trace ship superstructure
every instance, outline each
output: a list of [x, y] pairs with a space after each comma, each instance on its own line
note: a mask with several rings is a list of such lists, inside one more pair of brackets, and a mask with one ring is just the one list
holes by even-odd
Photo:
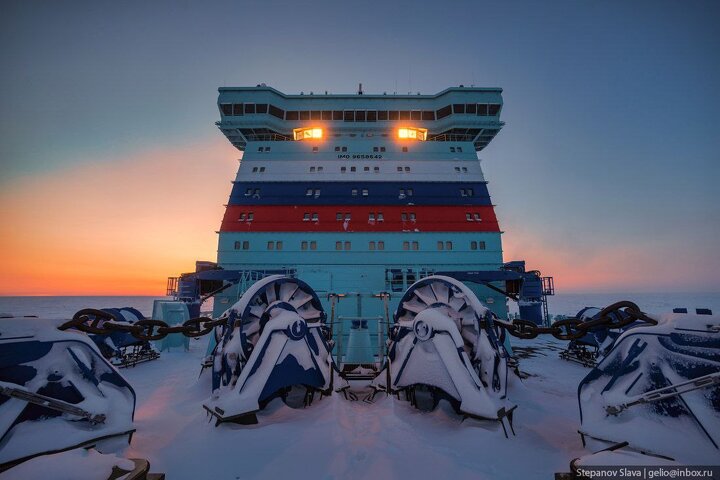
[[[363, 327], [379, 334], [403, 293], [416, 281], [433, 274], [449, 275], [468, 283], [474, 294], [502, 319], [507, 317], [507, 298], [519, 299], [522, 316], [541, 322], [544, 295], [553, 291], [536, 272], [525, 272], [524, 262], [503, 263], [501, 233], [478, 155], [504, 126], [500, 119], [503, 104], [501, 88], [452, 87], [434, 95], [418, 95], [312, 94], [287, 95], [267, 86], [219, 88], [219, 130], [243, 153], [219, 232], [217, 267], [204, 265], [212, 270], [181, 277], [179, 282], [171, 282], [168, 292], [190, 303], [207, 293], [215, 296], [214, 316], [222, 314], [252, 283], [265, 276], [280, 273], [292, 274], [310, 285], [320, 296], [325, 311], [330, 313], [341, 348], [351, 327]], [[382, 345], [381, 335], [371, 344]]]
[[[287, 95], [265, 86], [248, 88], [220, 88], [218, 104], [222, 120], [217, 125], [233, 145], [244, 152], [219, 234], [218, 265], [225, 269], [293, 269], [319, 293], [403, 291], [427, 272], [453, 270], [498, 270], [503, 266], [500, 230], [476, 152], [481, 151], [500, 130], [501, 88], [450, 88], [436, 95]], [[480, 296], [501, 314], [505, 314], [505, 299], [501, 294], [480, 286]], [[228, 290], [215, 301], [219, 309], [238, 294]]]

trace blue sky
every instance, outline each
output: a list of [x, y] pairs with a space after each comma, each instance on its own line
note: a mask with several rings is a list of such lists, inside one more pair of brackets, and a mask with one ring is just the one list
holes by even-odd
[[213, 145], [226, 142], [215, 128], [217, 87], [265, 83], [287, 93], [314, 91], [353, 92], [361, 81], [366, 92], [434, 93], [453, 85], [498, 86], [504, 88], [503, 130], [481, 155], [510, 255], [528, 255], [537, 265], [548, 251], [549, 265], [583, 263], [590, 257], [617, 263], [614, 273], [621, 276], [624, 268], [649, 272], [637, 277], [639, 291], [676, 286], [682, 290], [719, 291], [720, 193], [720, 136], [716, 131], [720, 114], [720, 3], [696, 1], [358, 2], [90, 2], [4, 1], [0, 27], [0, 187], [40, 175], [55, 175], [84, 164], [96, 164], [159, 149], [202, 143]]

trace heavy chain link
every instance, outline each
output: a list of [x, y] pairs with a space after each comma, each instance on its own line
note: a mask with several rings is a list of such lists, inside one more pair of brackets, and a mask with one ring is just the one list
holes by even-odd
[[589, 331], [597, 329], [620, 329], [633, 323], [639, 321], [652, 325], [656, 325], [657, 321], [641, 311], [635, 303], [628, 301], [621, 301], [610, 305], [601, 310], [594, 319], [586, 320], [572, 317], [559, 320], [547, 327], [528, 320], [516, 319], [510, 321], [494, 320], [494, 324], [504, 329], [512, 336], [523, 339], [532, 339], [542, 334], [549, 334], [560, 340], [573, 340], [581, 338], [586, 335]]
[[[213, 319], [205, 317], [192, 318], [177, 326], [171, 326], [161, 320], [145, 319], [133, 323], [116, 321], [113, 315], [102, 310], [88, 308], [78, 311], [72, 319], [58, 327], [60, 331], [75, 328], [83, 332], [100, 335], [106, 335], [116, 332], [128, 333], [139, 340], [152, 341], [159, 340], [171, 334], [180, 333], [188, 337], [198, 337], [208, 334], [216, 327], [227, 323], [227, 318]], [[581, 338], [593, 329], [620, 329], [637, 321], [641, 321], [656, 326], [657, 321], [643, 313], [635, 303], [628, 301], [621, 301], [610, 305], [601, 310], [595, 319], [589, 320], [570, 317], [559, 320], [549, 326], [543, 326], [527, 320], [515, 319], [511, 321], [495, 320], [493, 324], [506, 330], [508, 334], [521, 339], [532, 339], [544, 334], [549, 334], [560, 340], [572, 340]]]
[[133, 323], [116, 321], [115, 317], [111, 314], [102, 310], [88, 308], [76, 312], [72, 319], [59, 326], [60, 331], [73, 328], [88, 333], [100, 335], [108, 335], [115, 332], [121, 332], [128, 333], [139, 340], [150, 341], [159, 340], [171, 334], [180, 333], [188, 337], [198, 337], [208, 334], [217, 326], [227, 324], [227, 317], [215, 320], [205, 317], [192, 318], [186, 321], [181, 325], [171, 326], [162, 320], [144, 319]]

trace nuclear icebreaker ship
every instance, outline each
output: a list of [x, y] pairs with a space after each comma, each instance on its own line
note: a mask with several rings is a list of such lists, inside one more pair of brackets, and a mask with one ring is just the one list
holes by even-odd
[[358, 352], [357, 364], [379, 362], [383, 342], [381, 320], [390, 318], [403, 294], [417, 280], [437, 273], [464, 281], [481, 302], [501, 318], [507, 318], [507, 296], [519, 300], [522, 318], [542, 320], [545, 295], [552, 291], [537, 272], [525, 272], [524, 262], [503, 263], [501, 232], [478, 155], [504, 126], [500, 119], [503, 103], [500, 88], [454, 87], [433, 95], [367, 95], [360, 90], [354, 94], [310, 94], [288, 95], [261, 84], [256, 87], [219, 88], [218, 104], [220, 119], [216, 126], [243, 155], [219, 231], [217, 265], [201, 265], [197, 272], [170, 281], [169, 293], [190, 302], [210, 293], [215, 296], [214, 317], [222, 314], [257, 280], [270, 274], [289, 273], [309, 284], [321, 300], [324, 311], [331, 317], [339, 351], [349, 347], [351, 328], [368, 328], [375, 350], [370, 359]]

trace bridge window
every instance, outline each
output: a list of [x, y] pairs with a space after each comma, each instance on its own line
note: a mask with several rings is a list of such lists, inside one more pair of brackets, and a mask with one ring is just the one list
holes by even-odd
[[400, 111], [399, 114], [399, 119], [402, 120], [410, 120], [410, 111]]
[[343, 120], [346, 122], [354, 122], [355, 120], [355, 112], [350, 110], [346, 110], [345, 112], [344, 110], [344, 115]]
[[367, 111], [367, 119], [366, 117], [367, 122], [376, 122], [377, 118], [377, 111]]
[[399, 118], [399, 112], [397, 111], [390, 111], [388, 112], [389, 118], [389, 120], [398, 120]]
[[255, 104], [253, 103], [248, 103], [244, 104], [244, 113], [247, 114], [254, 114], [256, 113]]
[[232, 116], [233, 112], [233, 105], [231, 104], [222, 104], [221, 103], [220, 108], [222, 114], [228, 116]]
[[436, 117], [438, 120], [444, 118], [448, 116], [452, 113], [452, 109], [450, 105], [448, 105], [436, 111]]
[[332, 120], [332, 111], [322, 111], [321, 118], [323, 120]]
[[465, 107], [465, 113], [470, 114], [476, 114], [477, 110], [477, 105], [475, 104], [466, 104]]
[[488, 112], [488, 105], [486, 104], [477, 104], [477, 115], [480, 116], [486, 116], [488, 115], [487, 110]]
[[256, 113], [261, 114], [266, 114], [268, 110], [268, 104], [257, 104], [256, 107]]
[[355, 121], [358, 122], [365, 122], [366, 120], [366, 112], [364, 111], [356, 111], [355, 114]]
[[333, 118], [331, 118], [335, 121], [339, 121], [343, 120], [343, 111], [333, 111], [333, 115], [332, 113]]
[[381, 121], [385, 121], [388, 120], [388, 112], [386, 111], [378, 111], [377, 114], [377, 119]]
[[269, 111], [270, 115], [277, 117], [275, 118], [283, 119], [284, 117], [285, 111], [273, 105], [269, 105]]
[[465, 112], [465, 105], [463, 104], [454, 104], [453, 106], [453, 110], [455, 114], [464, 114]]
[[311, 120], [320, 120], [322, 119], [322, 115], [321, 111], [311, 111], [311, 112], [310, 116]]
[[309, 120], [310, 118], [310, 111], [299, 111], [299, 119], [302, 120]]
[[243, 104], [239, 103], [241, 104], [234, 104], [233, 107], [233, 116], [242, 116], [243, 114]]
[[435, 112], [433, 111], [423, 111], [422, 114], [422, 120], [425, 121], [434, 121], [435, 119]]
[[411, 120], [421, 120], [422, 118], [422, 112], [418, 110], [414, 110], [412, 111], [411, 112]]
[[490, 116], [494, 116], [498, 115], [501, 105], [499, 104], [489, 104], [488, 107], [488, 115]]
[[287, 111], [286, 114], [286, 120], [293, 120], [295, 121], [299, 119], [299, 112], [297, 111]]

